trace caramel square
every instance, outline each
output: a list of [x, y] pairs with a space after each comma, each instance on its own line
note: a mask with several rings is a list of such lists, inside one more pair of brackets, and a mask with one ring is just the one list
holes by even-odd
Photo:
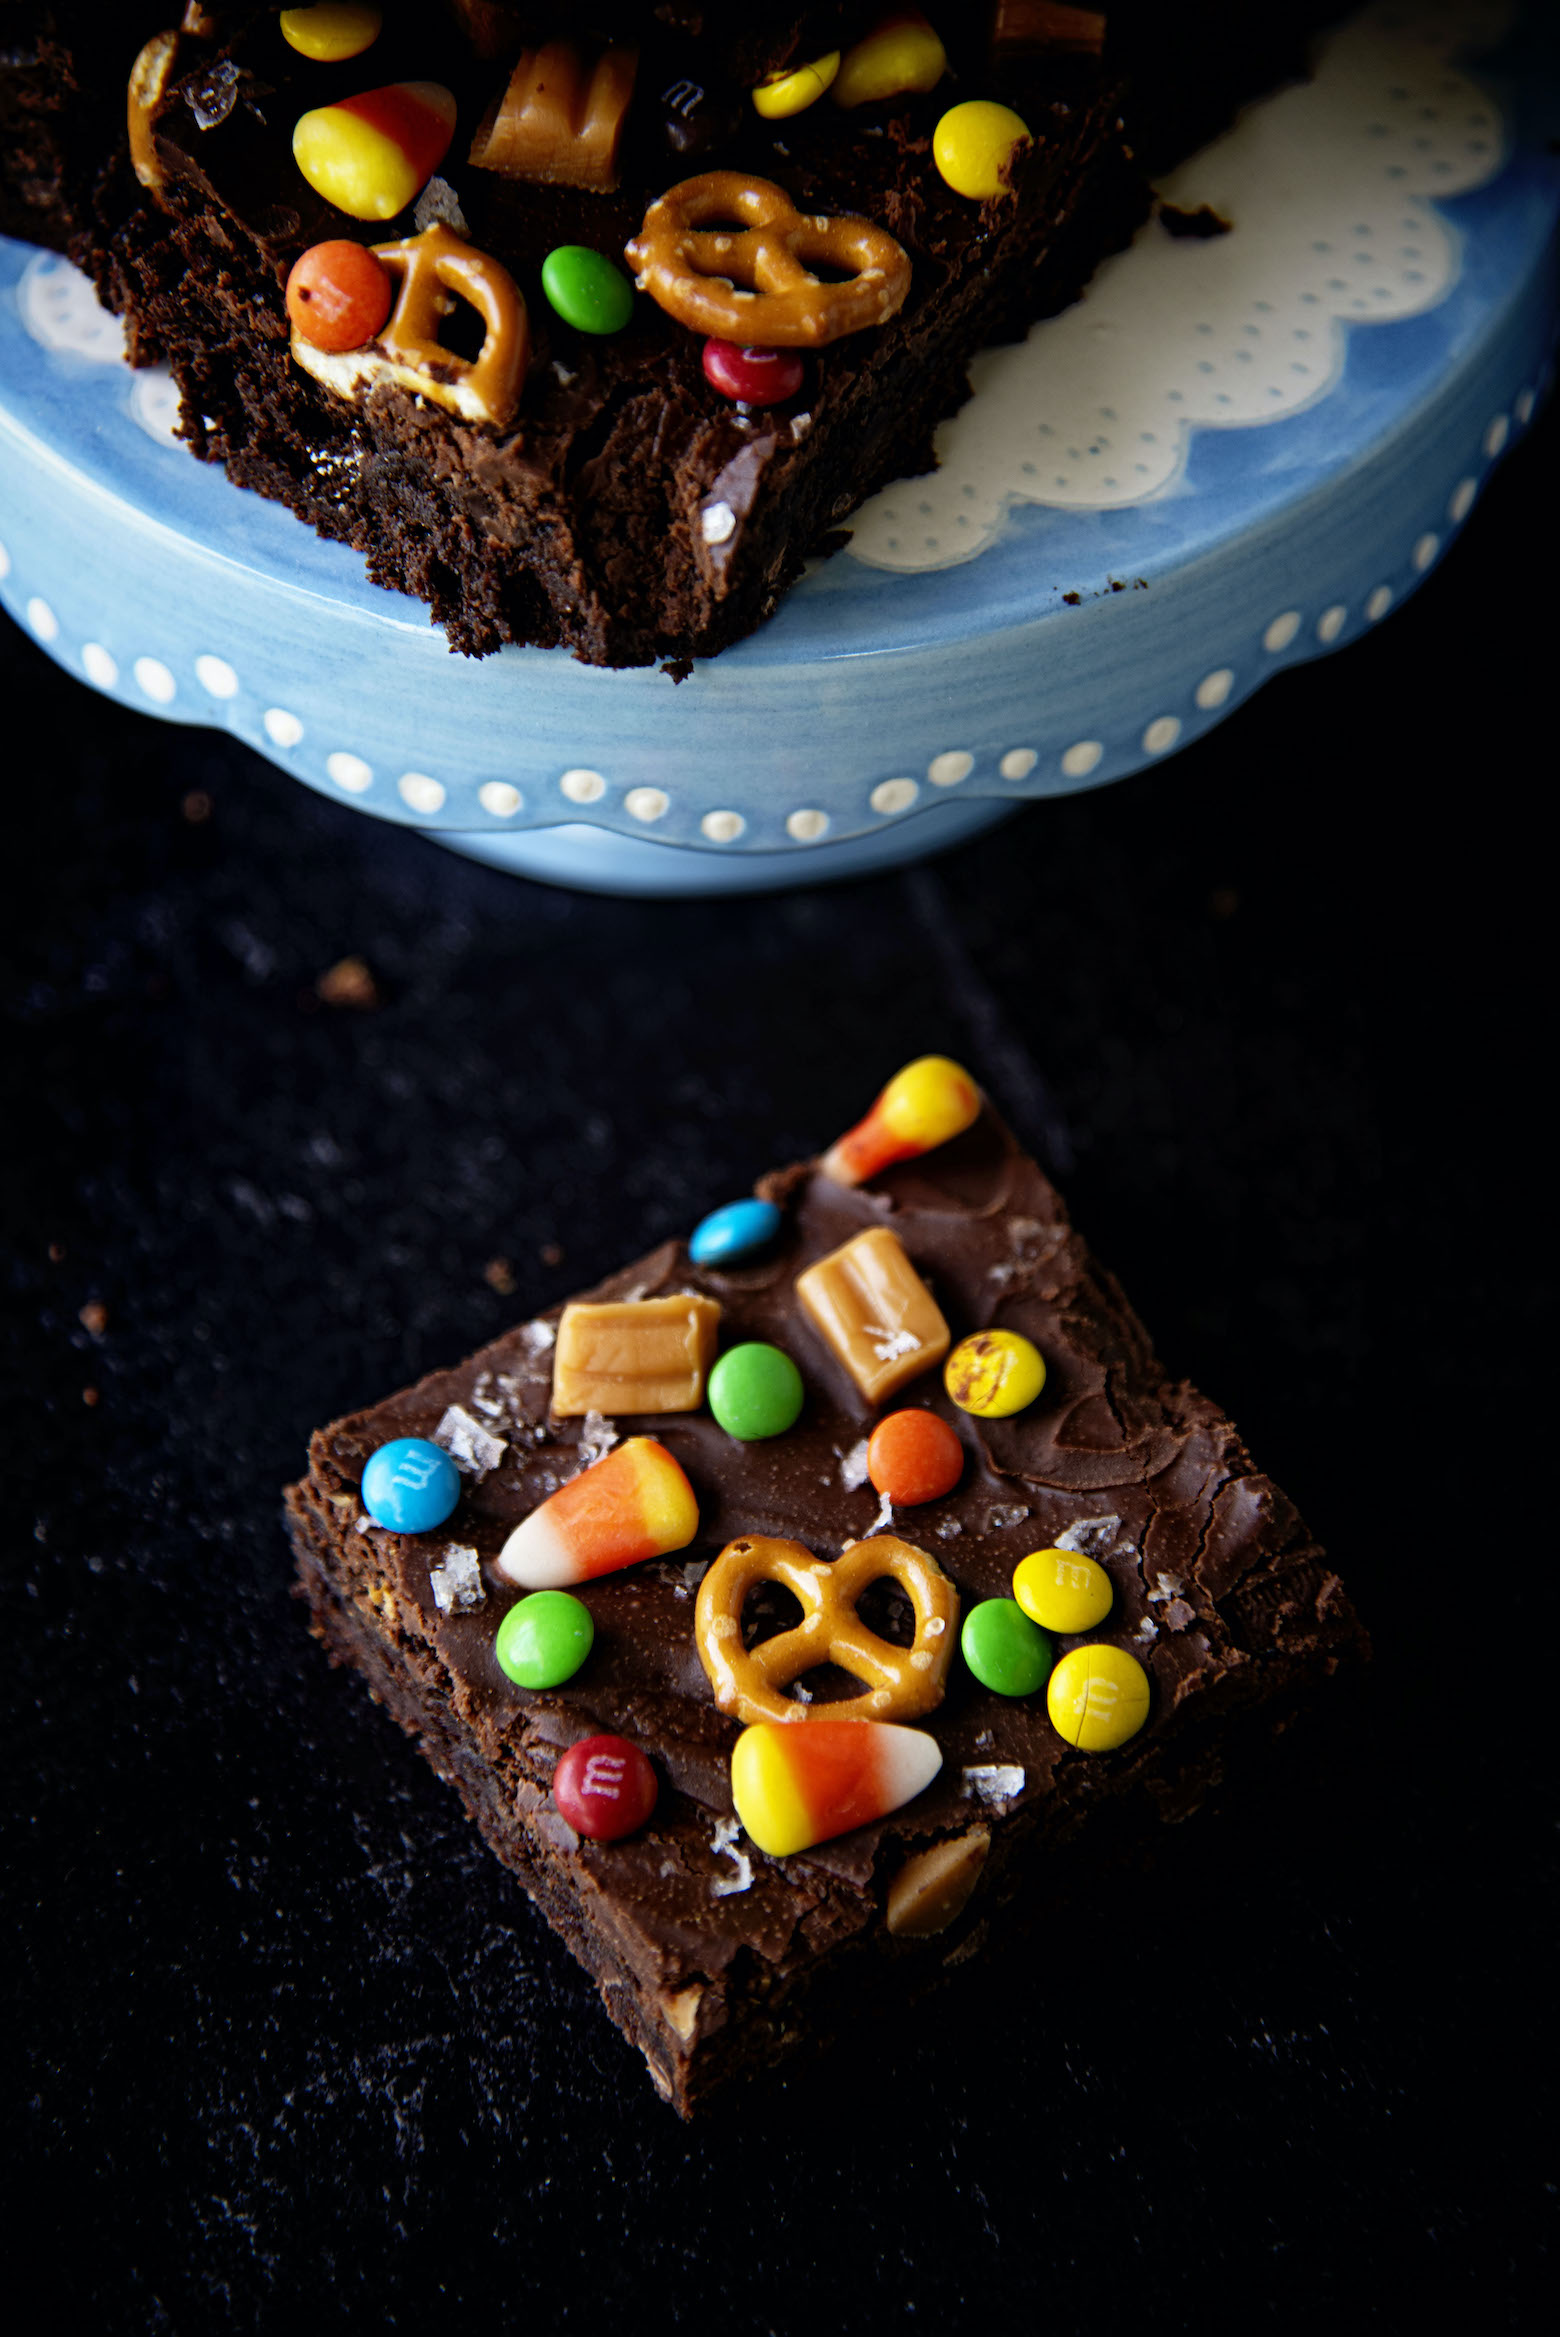
[[571, 41], [559, 39], [522, 52], [506, 88], [477, 129], [468, 157], [474, 166], [533, 183], [567, 185], [590, 191], [611, 192], [618, 186], [618, 150], [635, 81], [637, 49], [615, 46], [589, 62]]
[[817, 1330], [869, 1403], [880, 1403], [944, 1357], [951, 1343], [948, 1325], [897, 1237], [885, 1228], [873, 1228], [856, 1236], [806, 1270], [796, 1281], [796, 1294]]
[[631, 1301], [571, 1304], [564, 1309], [557, 1334], [551, 1405], [554, 1415], [675, 1413], [696, 1410], [703, 1401], [706, 1376], [714, 1357], [721, 1307], [717, 1300], [684, 1292], [674, 1296]]

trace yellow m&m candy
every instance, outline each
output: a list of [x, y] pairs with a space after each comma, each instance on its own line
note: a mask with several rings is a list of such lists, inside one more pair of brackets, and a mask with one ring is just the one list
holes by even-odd
[[1110, 1577], [1095, 1561], [1076, 1553], [1050, 1547], [1026, 1556], [1015, 1570], [1012, 1581], [1013, 1596], [1026, 1615], [1043, 1628], [1064, 1636], [1092, 1629], [1104, 1620], [1114, 1600]]
[[1046, 1365], [1036, 1346], [1021, 1334], [1001, 1329], [976, 1333], [962, 1341], [948, 1357], [944, 1369], [945, 1388], [961, 1410], [981, 1418], [1003, 1418], [1019, 1412], [1035, 1400], [1045, 1383]]
[[1141, 1665], [1127, 1652], [1110, 1644], [1099, 1643], [1072, 1650], [1054, 1667], [1047, 1686], [1047, 1708], [1052, 1725], [1067, 1742], [1086, 1752], [1101, 1752], [1119, 1747], [1139, 1732], [1148, 1717], [1150, 1694], [1148, 1677]]
[[752, 101], [757, 112], [765, 119], [782, 119], [800, 113], [821, 98], [833, 83], [840, 69], [841, 51], [835, 50], [807, 64], [762, 83], [751, 91]]
[[320, 0], [320, 4], [282, 9], [278, 22], [284, 39], [291, 48], [311, 61], [340, 62], [361, 54], [373, 44], [382, 28], [382, 12], [378, 7]]
[[955, 192], [975, 201], [995, 199], [1011, 191], [1005, 174], [1021, 146], [1032, 142], [1028, 127], [1012, 109], [992, 101], [970, 99], [950, 109], [938, 122], [933, 138], [933, 156], [938, 172]]

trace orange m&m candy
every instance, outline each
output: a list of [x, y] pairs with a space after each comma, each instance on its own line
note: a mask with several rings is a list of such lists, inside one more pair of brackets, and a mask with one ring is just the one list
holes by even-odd
[[867, 1471], [874, 1488], [896, 1506], [912, 1506], [940, 1499], [955, 1487], [963, 1470], [964, 1451], [955, 1429], [938, 1414], [911, 1407], [882, 1418], [868, 1442]]
[[395, 289], [390, 272], [370, 249], [351, 240], [337, 239], [311, 246], [295, 263], [286, 285], [286, 306], [293, 326], [302, 341], [329, 354], [360, 348], [378, 336], [390, 314]]

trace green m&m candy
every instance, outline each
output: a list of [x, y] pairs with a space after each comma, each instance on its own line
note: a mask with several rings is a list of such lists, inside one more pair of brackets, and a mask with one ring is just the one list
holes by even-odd
[[542, 287], [550, 305], [565, 322], [581, 332], [609, 336], [622, 330], [632, 318], [634, 289], [625, 275], [604, 255], [586, 246], [568, 245], [555, 248], [544, 261], [541, 272]]
[[793, 1425], [802, 1407], [804, 1391], [801, 1376], [793, 1361], [780, 1349], [765, 1342], [748, 1342], [730, 1349], [717, 1360], [708, 1378], [708, 1397], [715, 1419], [728, 1434], [745, 1442], [781, 1435]]
[[587, 1659], [594, 1639], [594, 1624], [589, 1609], [569, 1592], [543, 1589], [521, 1599], [505, 1616], [497, 1632], [495, 1651], [501, 1670], [518, 1685], [531, 1691], [552, 1687], [569, 1679]]
[[969, 1610], [961, 1630], [961, 1650], [968, 1668], [980, 1683], [995, 1693], [1011, 1698], [1032, 1695], [1049, 1677], [1054, 1659], [1051, 1642], [1013, 1599], [986, 1599]]

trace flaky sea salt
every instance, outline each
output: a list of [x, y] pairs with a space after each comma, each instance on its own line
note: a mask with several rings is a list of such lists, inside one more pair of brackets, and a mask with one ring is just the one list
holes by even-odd
[[508, 1445], [461, 1405], [453, 1405], [447, 1408], [433, 1433], [433, 1441], [445, 1451], [461, 1473], [479, 1479], [500, 1466]]
[[589, 1410], [584, 1417], [578, 1450], [582, 1469], [590, 1467], [605, 1457], [619, 1441], [618, 1433], [601, 1413]]
[[716, 1899], [744, 1892], [752, 1887], [753, 1877], [751, 1863], [745, 1852], [735, 1847], [741, 1832], [740, 1821], [733, 1816], [717, 1821], [712, 1838], [712, 1848], [717, 1854], [731, 1858], [734, 1863], [734, 1873], [711, 1883], [710, 1895]]
[[1096, 1558], [1109, 1548], [1119, 1532], [1122, 1521], [1118, 1515], [1110, 1514], [1093, 1519], [1076, 1521], [1059, 1534], [1052, 1547]]
[[1018, 1764], [983, 1764], [963, 1768], [965, 1795], [973, 1794], [988, 1806], [998, 1806], [1020, 1794], [1025, 1784], [1025, 1769]]
[[842, 1485], [847, 1492], [858, 1489], [866, 1482], [868, 1474], [868, 1440], [864, 1437], [840, 1457], [839, 1477]]
[[479, 1555], [474, 1546], [450, 1545], [444, 1549], [442, 1565], [430, 1572], [430, 1587], [437, 1609], [446, 1614], [470, 1611], [484, 1603], [486, 1594], [481, 1577]]

